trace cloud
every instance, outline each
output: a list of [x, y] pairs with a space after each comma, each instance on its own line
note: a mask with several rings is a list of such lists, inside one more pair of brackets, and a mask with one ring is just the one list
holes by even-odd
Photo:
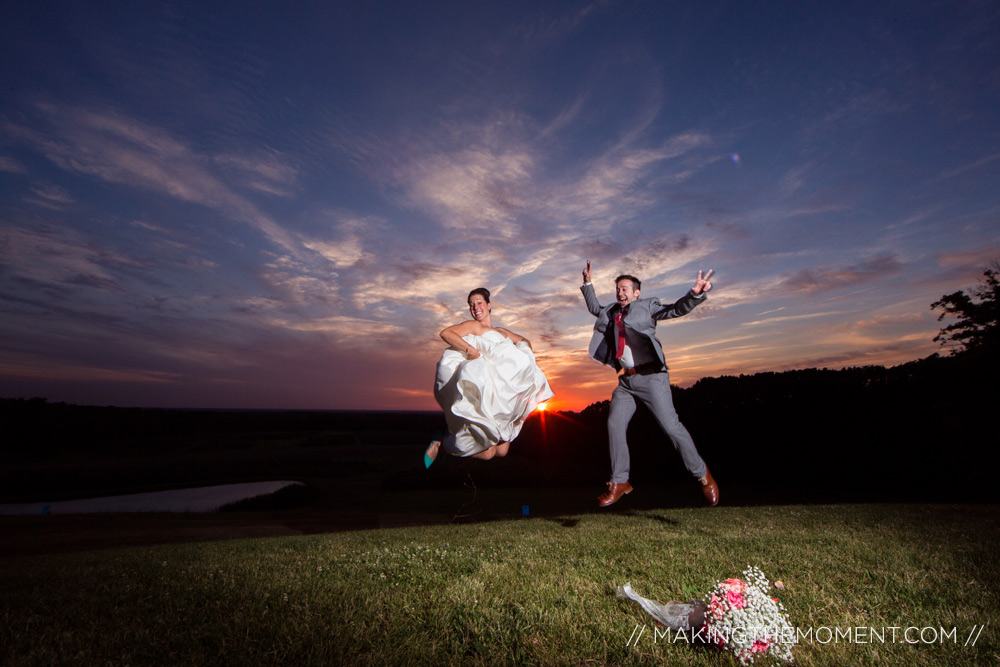
[[578, 179], [566, 182], [547, 197], [545, 202], [540, 202], [545, 208], [559, 211], [560, 216], [568, 219], [575, 225], [589, 222], [592, 228], [606, 228], [609, 221], [627, 219], [648, 208], [663, 196], [657, 187], [649, 187], [646, 182], [666, 179], [676, 184], [685, 180], [692, 174], [718, 158], [701, 159], [668, 171], [661, 163], [686, 156], [697, 150], [709, 147], [713, 142], [708, 134], [688, 132], [673, 136], [654, 148], [621, 146], [585, 164], [585, 169]]
[[527, 153], [515, 150], [498, 153], [483, 147], [450, 153], [433, 155], [414, 160], [403, 177], [410, 199], [436, 216], [445, 227], [467, 236], [507, 239], [514, 237], [518, 229], [518, 216], [525, 204], [521, 192], [528, 190], [533, 160]]
[[[482, 252], [465, 253], [455, 256], [446, 265], [440, 262], [406, 259], [400, 261], [390, 268], [373, 267], [355, 287], [353, 301], [356, 308], [363, 311], [384, 302], [404, 304], [435, 315], [439, 322], [454, 323], [454, 317], [467, 317], [465, 301], [468, 292], [472, 289], [490, 282], [491, 271], [488, 267], [502, 259], [499, 251], [486, 248]], [[498, 285], [489, 286], [492, 292], [498, 291]]]
[[883, 256], [840, 269], [820, 268], [799, 270], [781, 282], [779, 289], [795, 292], [815, 293], [842, 289], [860, 285], [877, 286], [881, 280], [902, 270], [903, 266], [894, 256]]
[[332, 305], [340, 303], [340, 291], [339, 274], [315, 268], [313, 264], [299, 259], [291, 255], [279, 255], [271, 254], [271, 258], [260, 267], [258, 277], [282, 296], [281, 303], [298, 305], [313, 303]]
[[[871, 126], [879, 119], [891, 114], [897, 114], [906, 108], [907, 102], [883, 88], [872, 88], [845, 98], [841, 104], [832, 108], [826, 114], [807, 124], [800, 130], [800, 134], [806, 144], [810, 145], [814, 150], [821, 145], [826, 146], [831, 142], [846, 135], [859, 142], [864, 135], [863, 130]], [[842, 98], [835, 98], [839, 103]]]
[[11, 226], [0, 227], [0, 252], [7, 276], [16, 282], [32, 284], [47, 290], [53, 296], [74, 285], [86, 286], [106, 290], [119, 290], [119, 282], [113, 269], [117, 265], [136, 265], [136, 260], [122, 255], [93, 242], [72, 229], [54, 225], [30, 228]]
[[318, 332], [330, 335], [333, 341], [343, 349], [367, 348], [379, 344], [389, 344], [406, 336], [407, 330], [406, 326], [395, 322], [361, 318], [354, 316], [341, 316], [336, 315], [308, 320], [289, 320], [269, 319], [268, 323], [276, 327], [297, 331]]
[[94, 382], [133, 383], [141, 385], [152, 383], [177, 383], [181, 378], [180, 374], [138, 369], [114, 369], [100, 366], [86, 365], [70, 362], [54, 362], [50, 358], [39, 364], [39, 360], [33, 361], [10, 362], [6, 361], [0, 362], [0, 376], [38, 380], [55, 380], [61, 382], [73, 382], [77, 381]]
[[764, 324], [775, 324], [787, 322], [796, 322], [804, 320], [822, 318], [837, 315], [842, 315], [844, 311], [825, 311], [827, 312], [809, 313], [804, 313], [796, 315], [791, 315], [754, 320], [741, 323], [741, 326], [758, 326]]
[[64, 211], [70, 208], [71, 204], [75, 203], [73, 197], [64, 189], [58, 186], [50, 185], [42, 185], [31, 188], [31, 195], [24, 198], [24, 201], [34, 204], [47, 209], [58, 211]]
[[941, 173], [924, 185], [945, 181], [969, 172], [978, 170], [982, 167], [992, 163], [1000, 159], [1000, 153], [993, 153], [966, 164]]
[[815, 166], [814, 162], [802, 165], [797, 165], [786, 171], [781, 177], [779, 184], [779, 191], [783, 197], [789, 197], [802, 188], [808, 179]]
[[8, 173], [19, 174], [28, 174], [28, 169], [19, 161], [12, 157], [0, 155], [0, 171]]
[[972, 268], [978, 270], [984, 270], [1000, 258], [1000, 245], [986, 245], [988, 246], [968, 251], [942, 253], [936, 257], [937, 263], [943, 267], [949, 267]]
[[295, 240], [273, 220], [227, 185], [212, 168], [213, 157], [201, 154], [163, 131], [117, 113], [63, 108], [52, 104], [38, 104], [37, 108], [48, 122], [48, 132], [17, 126], [7, 126], [10, 133], [34, 145], [54, 164], [65, 170], [89, 175], [109, 183], [122, 184], [151, 191], [187, 202], [196, 203], [220, 212], [228, 218], [249, 224], [289, 252], [299, 252]]
[[247, 188], [279, 197], [288, 197], [295, 194], [299, 170], [274, 151], [251, 154], [222, 154], [213, 157], [214, 162], [235, 176], [234, 180]]
[[303, 246], [315, 251], [336, 268], [345, 268], [354, 266], [366, 258], [370, 259], [373, 255], [363, 252], [363, 240], [357, 236], [349, 236], [335, 242], [319, 241], [304, 241]]
[[645, 240], [621, 259], [619, 264], [623, 270], [636, 275], [645, 283], [656, 282], [659, 277], [707, 254], [689, 234], [680, 234], [675, 236], [664, 236]]

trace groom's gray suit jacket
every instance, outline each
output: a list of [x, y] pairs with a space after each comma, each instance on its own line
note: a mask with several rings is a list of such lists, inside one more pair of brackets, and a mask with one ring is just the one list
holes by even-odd
[[[686, 295], [671, 305], [662, 305], [658, 298], [639, 298], [630, 304], [624, 319], [625, 326], [649, 341], [665, 371], [666, 364], [661, 345], [655, 335], [656, 321], [682, 316], [688, 313], [705, 300], [705, 295], [697, 296], [690, 290]], [[601, 307], [592, 284], [586, 284], [581, 287], [588, 310], [597, 317], [589, 349], [590, 356], [598, 362], [620, 371], [621, 366], [615, 355], [617, 344], [614, 319], [621, 308], [617, 302]]]

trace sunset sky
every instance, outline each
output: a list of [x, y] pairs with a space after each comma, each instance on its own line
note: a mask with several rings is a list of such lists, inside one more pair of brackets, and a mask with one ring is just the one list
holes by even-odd
[[703, 377], [802, 368], [904, 363], [938, 351], [935, 299], [974, 284], [1000, 252], [1000, 9], [996, 2], [290, 2], [59, 2], [8, 0], [0, 18], [0, 397], [118, 406], [304, 409], [435, 409], [431, 390], [442, 328], [467, 318], [466, 293], [482, 285], [494, 292], [494, 322], [529, 338], [556, 394], [551, 408], [576, 410], [609, 397], [616, 378], [585, 354], [593, 323], [578, 289], [589, 258], [601, 300], [612, 301], [614, 275], [631, 272], [643, 279], [642, 295], [673, 302], [693, 284], [699, 269], [716, 271], [709, 300], [690, 315], [658, 325], [674, 384], [688, 385]]

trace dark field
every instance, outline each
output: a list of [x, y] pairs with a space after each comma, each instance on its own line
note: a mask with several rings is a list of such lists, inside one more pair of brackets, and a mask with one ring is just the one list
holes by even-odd
[[[527, 515], [554, 519], [598, 511], [595, 500], [607, 478], [606, 400], [578, 413], [537, 413], [529, 419], [507, 458], [483, 462], [443, 456], [428, 470], [423, 469], [422, 450], [444, 423], [441, 413], [154, 410], [51, 404], [41, 399], [0, 399], [0, 503], [44, 502], [241, 482], [295, 480], [307, 486], [213, 514], [126, 514], [0, 517], [0, 555], [237, 537], [305, 534], [396, 526], [488, 521]], [[867, 367], [837, 371], [811, 370], [706, 379], [687, 389], [674, 389], [674, 403], [719, 483], [724, 507], [816, 503], [917, 502], [994, 504], [1000, 501], [1000, 490], [991, 478], [1000, 461], [995, 442], [995, 410], [1000, 398], [994, 379], [1000, 368], [995, 357], [930, 358], [895, 368]], [[674, 450], [647, 413], [640, 409], [629, 428], [634, 492], [605, 513], [702, 506], [700, 491], [684, 470]]]
[[[251, 481], [294, 480], [307, 485], [216, 513], [147, 513], [84, 515], [0, 516], [0, 555], [43, 553], [174, 542], [304, 534], [414, 525], [487, 521], [525, 516], [560, 518], [598, 510], [595, 499], [603, 489], [607, 463], [606, 445], [586, 419], [574, 414], [533, 415], [507, 458], [484, 462], [442, 456], [429, 471], [422, 466], [422, 451], [442, 419], [437, 413], [199, 412], [98, 408], [7, 401], [7, 431], [22, 440], [22, 447], [10, 447], [0, 469], [0, 503], [44, 502]], [[668, 448], [648, 449], [635, 446], [635, 492], [606, 512], [625, 513], [659, 507], [698, 507], [702, 496]], [[723, 505], [842, 501], [846, 494], [773, 482], [765, 485], [721, 477]]]
[[[596, 497], [604, 488], [599, 475], [590, 482], [562, 479], [557, 487], [540, 484], [521, 469], [532, 462], [514, 447], [506, 459], [487, 462], [442, 458], [429, 470], [423, 469], [421, 441], [400, 444], [302, 445], [288, 432], [285, 439], [258, 440], [242, 449], [230, 446], [220, 451], [180, 450], [173, 454], [125, 452], [104, 456], [92, 454], [83, 461], [48, 461], [44, 466], [5, 464], [5, 489], [17, 488], [17, 494], [4, 493], [3, 502], [46, 501], [239, 482], [284, 479], [304, 482], [305, 490], [288, 489], [274, 496], [215, 513], [153, 513], [81, 515], [0, 516], [0, 555], [53, 552], [176, 542], [304, 534], [428, 524], [465, 523], [530, 516], [562, 521], [561, 517], [596, 511]], [[694, 507], [703, 504], [696, 483], [682, 478], [636, 486], [636, 491], [606, 512], [621, 514], [658, 507]], [[829, 496], [780, 487], [766, 489], [729, 482], [723, 487], [725, 505], [828, 500]]]
[[639, 412], [629, 429], [634, 492], [606, 511], [595, 506], [607, 475], [606, 405], [597, 404], [578, 414], [535, 414], [504, 459], [482, 462], [445, 456], [425, 471], [421, 452], [443, 421], [438, 413], [230, 412], [96, 408], [0, 399], [0, 503], [42, 502], [241, 482], [294, 479], [305, 485], [209, 514], [153, 513], [86, 515], [0, 516], [0, 561], [4, 575], [4, 664], [683, 664], [721, 665], [716, 652], [662, 644], [627, 647], [625, 640], [645, 618], [636, 606], [615, 599], [615, 587], [628, 580], [660, 600], [695, 595], [751, 562], [785, 582], [786, 607], [799, 626], [892, 627], [908, 624], [961, 629], [957, 643], [912, 646], [889, 643], [807, 644], [796, 648], [796, 665], [975, 665], [996, 663], [997, 522], [998, 490], [991, 477], [998, 463], [992, 412], [999, 403], [995, 388], [972, 391], [983, 368], [931, 360], [905, 369], [795, 372], [709, 380], [675, 393], [678, 410], [721, 486], [720, 507], [706, 508], [697, 486], [646, 413]]

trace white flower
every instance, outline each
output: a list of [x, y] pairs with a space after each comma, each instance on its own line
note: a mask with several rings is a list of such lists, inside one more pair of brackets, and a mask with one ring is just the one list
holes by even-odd
[[744, 664], [753, 663], [757, 657], [768, 657], [778, 661], [791, 661], [795, 634], [783, 607], [776, 599], [769, 597], [770, 583], [761, 570], [752, 566], [743, 571], [744, 580], [730, 579], [718, 583], [707, 597], [706, 625], [710, 640], [732, 651]]

